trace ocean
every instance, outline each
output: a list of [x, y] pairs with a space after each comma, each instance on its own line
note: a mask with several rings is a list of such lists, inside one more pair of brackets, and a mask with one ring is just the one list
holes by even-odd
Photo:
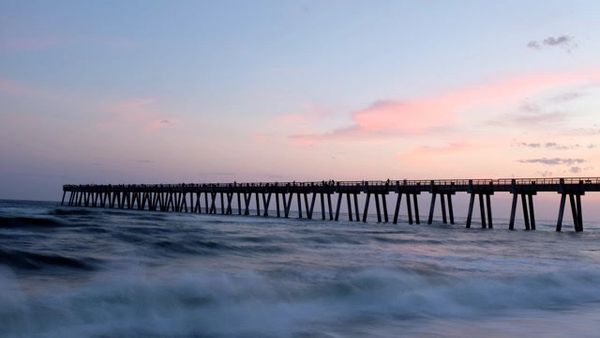
[[101, 209], [69, 208], [50, 202], [0, 201], [0, 337], [431, 337], [598, 337], [600, 330], [600, 227], [587, 223], [584, 233], [573, 233], [570, 225], [561, 233], [554, 232], [554, 221], [538, 220], [538, 231], [508, 231], [507, 221], [495, 220], [494, 230], [465, 229], [461, 219], [456, 225], [354, 223], [256, 217], [183, 214]]

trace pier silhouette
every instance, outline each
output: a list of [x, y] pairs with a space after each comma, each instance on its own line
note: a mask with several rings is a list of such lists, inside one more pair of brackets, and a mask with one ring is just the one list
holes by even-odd
[[[431, 196], [427, 223], [431, 224], [435, 216], [436, 204], [439, 198], [441, 209], [441, 219], [444, 224], [455, 224], [452, 197], [458, 193], [468, 193], [469, 199], [466, 227], [470, 229], [474, 216], [475, 202], [478, 201], [482, 228], [493, 229], [492, 204], [491, 196], [498, 192], [509, 192], [512, 196], [509, 229], [515, 230], [515, 219], [520, 198], [524, 230], [536, 230], [534, 197], [539, 192], [555, 192], [561, 195], [555, 231], [561, 231], [568, 197], [575, 231], [583, 231], [583, 222], [581, 198], [587, 192], [600, 192], [600, 178], [587, 177], [583, 178], [546, 178], [411, 180], [288, 182], [179, 184], [86, 185], [63, 185], [62, 205], [81, 207], [112, 208], [158, 211], [232, 215], [250, 215], [253, 204], [255, 216], [270, 216], [269, 212], [276, 212], [272, 216], [289, 218], [292, 205], [296, 203], [297, 218], [313, 219], [317, 199], [320, 204], [320, 218], [324, 220], [339, 221], [342, 202], [346, 202], [348, 220], [367, 222], [367, 217], [374, 204], [378, 223], [397, 223], [404, 203], [409, 224], [420, 223], [418, 195], [428, 192]], [[367, 195], [361, 207], [358, 196], [363, 194]], [[388, 195], [392, 196], [391, 215], [388, 206]]]

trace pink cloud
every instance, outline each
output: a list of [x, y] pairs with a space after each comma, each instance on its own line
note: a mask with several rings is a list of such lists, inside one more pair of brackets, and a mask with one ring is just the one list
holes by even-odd
[[293, 135], [292, 138], [302, 143], [310, 143], [323, 140], [367, 138], [372, 137], [414, 135], [450, 128], [462, 122], [462, 113], [475, 108], [511, 105], [529, 96], [537, 94], [545, 90], [600, 80], [600, 71], [596, 70], [577, 72], [536, 74], [505, 79], [490, 83], [453, 89], [439, 94], [425, 97], [396, 100], [379, 101], [365, 108], [352, 113], [353, 124], [347, 127], [338, 129], [323, 133]]

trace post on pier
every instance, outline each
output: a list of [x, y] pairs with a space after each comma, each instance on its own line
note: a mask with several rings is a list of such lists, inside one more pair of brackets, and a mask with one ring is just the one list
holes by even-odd
[[364, 209], [363, 216], [363, 222], [367, 222], [368, 213], [370, 200], [371, 196], [371, 194], [367, 189], [366, 193], [366, 197]]
[[[347, 206], [348, 212], [348, 217], [350, 222], [354, 221], [353, 220], [352, 204], [351, 197], [350, 193], [346, 193]], [[358, 215], [357, 216], [358, 218]]]
[[380, 206], [379, 195], [380, 194], [376, 193], [374, 195], [376, 207], [377, 217], [377, 222], [380, 223], [382, 222], [381, 211]]
[[285, 218], [289, 218], [290, 211], [292, 202], [292, 199], [294, 194], [291, 190], [289, 193], [288, 191], [287, 201], [286, 198], [285, 193], [283, 194], [284, 214]]
[[[362, 221], [367, 223], [367, 220], [371, 198], [374, 198], [375, 202], [375, 208], [378, 224], [383, 222], [388, 223], [389, 219], [386, 196], [388, 193], [387, 191], [383, 191], [378, 187], [370, 188], [368, 182], [364, 182], [362, 185], [362, 190], [366, 192], [366, 198], [364, 208], [362, 215]], [[357, 217], [357, 222], [359, 219], [359, 213], [357, 197], [356, 192], [354, 196], [354, 201]]]
[[474, 184], [473, 180], [469, 180], [467, 191], [470, 195], [468, 211], [466, 224], [466, 228], [470, 228], [472, 223], [475, 203], [475, 199], [477, 198], [479, 202], [479, 207], [481, 222], [481, 229], [493, 229], [491, 201], [491, 197], [494, 193], [493, 181], [486, 183], [480, 183]]
[[261, 215], [260, 205], [260, 201], [258, 189], [257, 189], [255, 193], [256, 212], [256, 215], [259, 216]]
[[382, 209], [384, 222], [387, 223], [389, 222], [388, 210], [387, 205], [387, 192], [381, 194], [382, 204]]
[[358, 201], [358, 193], [354, 193], [353, 196], [354, 201], [355, 213], [356, 217], [355, 218], [356, 222], [359, 222], [360, 220], [360, 213]]
[[394, 209], [393, 224], [397, 224], [398, 220], [401, 202], [402, 197], [402, 193], [398, 191], [397, 192], [397, 197], [395, 207]]
[[263, 215], [264, 217], [268, 217], [268, 213], [271, 197], [272, 193], [270, 192], [266, 193], [263, 193], [263, 197], [262, 195], [263, 201], [264, 212]]
[[324, 197], [324, 193], [322, 192], [320, 192], [320, 202], [321, 210], [322, 220], [325, 220], [326, 218], [325, 202]]
[[561, 196], [556, 231], [558, 232], [562, 231], [562, 227], [567, 197], [569, 198], [570, 206], [572, 214], [574, 229], [577, 233], [583, 231], [583, 222], [581, 200], [581, 196], [585, 194], [585, 190], [582, 186], [583, 182], [581, 181], [577, 184], [566, 186], [564, 179], [560, 179], [559, 192]]
[[[339, 191], [339, 188], [337, 193], [338, 195], [338, 197], [336, 206], [335, 217], [335, 221], [337, 221], [339, 220], [341, 204], [342, 202], [343, 193]], [[339, 186], [339, 183], [338, 184]]]
[[279, 192], [277, 192], [275, 193], [276, 209], [276, 213], [278, 218], [281, 217], [280, 209], [280, 205]]
[[308, 206], [308, 201], [309, 200], [305, 199], [307, 206], [308, 210], [307, 211], [307, 217], [312, 220], [313, 218], [314, 207], [316, 199], [317, 193], [313, 191], [311, 194], [311, 199], [310, 206]]
[[434, 216], [437, 197], [439, 196], [443, 224], [448, 224], [448, 215], [451, 224], [454, 224], [454, 216], [452, 203], [451, 196], [455, 193], [453, 189], [454, 183], [448, 186], [444, 185], [436, 186], [435, 180], [430, 182], [430, 188], [431, 198], [428, 221], [428, 224], [432, 224]]
[[304, 204], [306, 211], [306, 217], [307, 219], [311, 219], [311, 215], [309, 214], [310, 210], [310, 208], [308, 200], [308, 193], [305, 191], [303, 194], [304, 200]]
[[509, 230], [514, 230], [516, 211], [519, 197], [520, 195], [525, 230], [536, 230], [536, 223], [533, 196], [537, 194], [536, 186], [534, 184], [525, 186], [518, 186], [514, 178], [511, 183], [512, 185], [511, 194], [513, 195], [511, 207], [511, 212], [509, 224]]
[[302, 205], [302, 201], [301, 194], [298, 190], [297, 194], [297, 198], [298, 214], [298, 218], [302, 219], [303, 218]]
[[334, 220], [333, 210], [331, 196], [332, 194], [329, 190], [327, 193], [327, 201], [328, 205], [329, 217], [330, 220]]
[[416, 224], [420, 224], [419, 206], [418, 203], [418, 193], [413, 193], [414, 210], [415, 222]]

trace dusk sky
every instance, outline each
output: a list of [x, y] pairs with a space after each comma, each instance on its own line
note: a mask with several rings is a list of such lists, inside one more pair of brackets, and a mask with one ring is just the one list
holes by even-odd
[[600, 1], [459, 1], [397, 1], [20, 1], [0, 0], [0, 198], [60, 199], [62, 183], [153, 183], [369, 179], [491, 178], [539, 176], [600, 176]]

